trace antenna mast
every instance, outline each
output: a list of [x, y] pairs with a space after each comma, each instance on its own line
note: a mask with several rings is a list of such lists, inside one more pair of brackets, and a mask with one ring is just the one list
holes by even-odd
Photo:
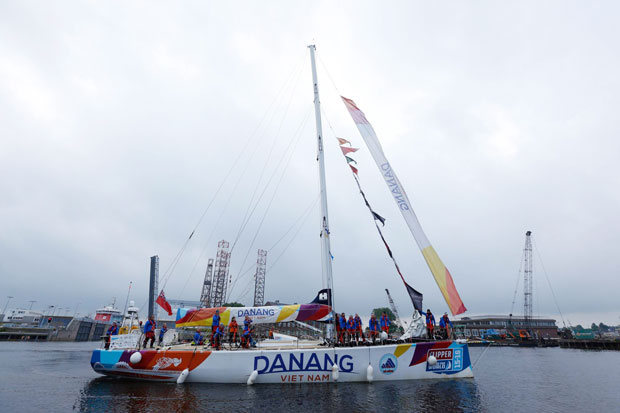
[[264, 305], [264, 293], [265, 285], [266, 265], [266, 261], [267, 251], [265, 250], [259, 249], [258, 252], [256, 273], [255, 274], [255, 283], [254, 302], [254, 306], [260, 306]]
[[213, 267], [214, 261], [211, 257], [208, 261], [207, 268], [205, 273], [205, 277], [203, 285], [203, 288], [200, 301], [201, 301], [201, 306], [207, 308], [211, 307], [211, 294], [213, 278]]
[[385, 289], [388, 299], [390, 307], [396, 318], [396, 322], [399, 327], [404, 327], [399, 315], [395, 304], [390, 294], [388, 289]]
[[210, 303], [212, 307], [221, 307], [224, 303], [228, 284], [229, 266], [231, 253], [228, 251], [229, 247], [229, 242], [222, 240], [218, 242], [218, 248], [216, 258], [212, 289], [212, 299]]
[[531, 231], [527, 231], [526, 235], [524, 251], [524, 316], [526, 329], [531, 330], [533, 314], [533, 296], [532, 263], [532, 254]]

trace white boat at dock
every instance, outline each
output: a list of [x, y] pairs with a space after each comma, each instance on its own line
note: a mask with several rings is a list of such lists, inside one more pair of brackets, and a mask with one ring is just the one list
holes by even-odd
[[[366, 341], [354, 341], [345, 345], [333, 335], [332, 276], [329, 222], [328, 218], [320, 103], [315, 63], [315, 46], [309, 46], [311, 55], [321, 194], [321, 247], [324, 303], [317, 299], [311, 304], [279, 305], [264, 307], [227, 307], [188, 309], [178, 309], [176, 328], [202, 328], [211, 326], [217, 309], [224, 326], [236, 315], [240, 325], [245, 314], [256, 324], [268, 323], [317, 321], [327, 323], [327, 336], [322, 340], [306, 340], [280, 335], [258, 342], [255, 347], [239, 348], [225, 343], [219, 351], [207, 345], [187, 343], [172, 344], [173, 331], [168, 331], [162, 347], [140, 349], [141, 338], [137, 337], [125, 348], [97, 349], [92, 353], [91, 366], [97, 372], [109, 376], [160, 381], [219, 383], [305, 383], [328, 382], [371, 382], [376, 381], [474, 377], [467, 344], [451, 340], [435, 341], [423, 339], [420, 317], [422, 295], [407, 284], [394, 260], [394, 264], [414, 303], [417, 326], [412, 325], [403, 341], [389, 340], [384, 332], [376, 346]], [[450, 274], [425, 236], [401, 185], [386, 159], [372, 127], [352, 100], [343, 98], [345, 105], [368, 146], [449, 307], [454, 315], [465, 311]], [[374, 219], [383, 222], [381, 217], [372, 210], [360, 187], [360, 191]], [[391, 258], [394, 258], [377, 224], [378, 230]], [[351, 149], [341, 147], [348, 163]], [[351, 165], [357, 183], [357, 170]]]

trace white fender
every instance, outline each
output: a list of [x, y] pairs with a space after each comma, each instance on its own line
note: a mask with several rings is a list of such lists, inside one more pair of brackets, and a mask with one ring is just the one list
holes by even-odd
[[373, 376], [373, 369], [372, 365], [369, 364], [367, 368], [367, 380], [369, 383], [373, 382], [374, 377]]
[[254, 370], [250, 375], [248, 378], [247, 383], [247, 385], [253, 385], [258, 375], [258, 374], [257, 370]]
[[337, 365], [335, 363], [332, 367], [332, 377], [334, 381], [337, 381], [339, 377], [339, 369]]
[[187, 378], [189, 374], [189, 369], [187, 368], [183, 370], [177, 379], [177, 384], [183, 384]]
[[130, 357], [130, 363], [133, 364], [137, 364], [141, 362], [142, 356], [140, 352], [138, 351], [136, 352], [134, 352]]
[[431, 366], [432, 366], [436, 365], [437, 361], [436, 357], [432, 356], [429, 356], [427, 360], [428, 364]]

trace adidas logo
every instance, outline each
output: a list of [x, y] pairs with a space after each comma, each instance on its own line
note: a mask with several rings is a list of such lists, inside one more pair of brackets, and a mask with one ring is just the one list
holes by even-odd
[[386, 369], [390, 368], [391, 369], [395, 368], [396, 367], [394, 363], [390, 357], [382, 366], [381, 364], [381, 368]]

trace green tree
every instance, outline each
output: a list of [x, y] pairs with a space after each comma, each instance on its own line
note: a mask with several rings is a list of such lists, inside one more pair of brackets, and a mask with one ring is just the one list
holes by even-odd
[[599, 322], [599, 328], [601, 332], [608, 332], [610, 327], [605, 324], [601, 322], [600, 324]]
[[233, 303], [225, 303], [221, 306], [226, 307], [245, 307], [245, 305], [241, 303], [235, 302], [231, 302]]
[[584, 330], [583, 326], [582, 326], [579, 324], [573, 328], [575, 329], [573, 330], [578, 331], [582, 331]]
[[598, 325], [596, 323], [592, 323], [591, 326], [591, 328], [593, 332], [597, 332], [599, 329]]
[[379, 320], [384, 311], [387, 315], [389, 320], [391, 321], [389, 329], [389, 333], [391, 333], [391, 334], [396, 332], [398, 328], [395, 322], [396, 318], [396, 317], [389, 307], [382, 307], [373, 309], [372, 314], [373, 312], [378, 320]]

